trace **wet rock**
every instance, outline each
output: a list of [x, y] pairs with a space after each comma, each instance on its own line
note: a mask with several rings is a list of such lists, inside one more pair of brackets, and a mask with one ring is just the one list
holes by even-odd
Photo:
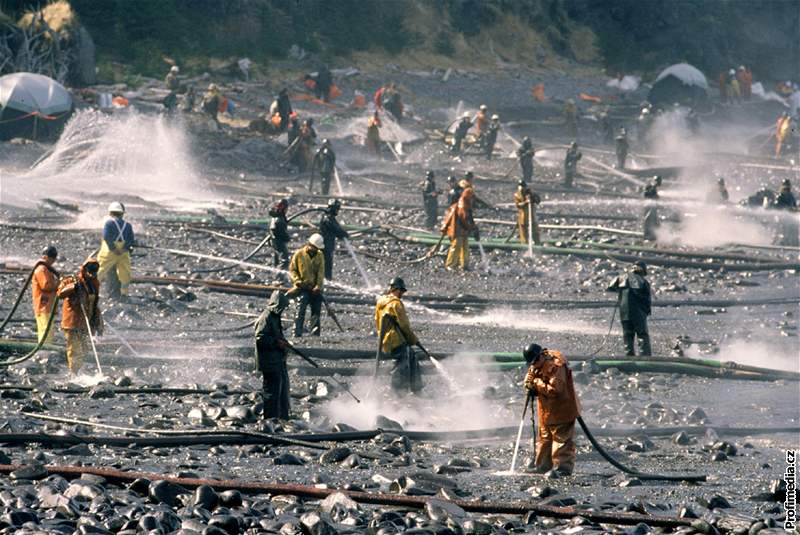
[[726, 441], [719, 441], [712, 444], [712, 449], [723, 452], [729, 457], [737, 455], [737, 449], [735, 445]]
[[144, 514], [139, 520], [138, 525], [138, 529], [141, 531], [148, 532], [152, 530], [161, 530], [162, 528], [160, 523], [154, 515], [150, 514]]
[[222, 505], [229, 508], [241, 507], [243, 503], [243, 498], [241, 492], [237, 490], [229, 490], [223, 492], [219, 494], [219, 498]]
[[462, 526], [465, 535], [491, 535], [493, 531], [493, 526], [490, 524], [481, 520], [473, 519], [469, 519], [464, 522]]
[[452, 519], [458, 521], [463, 520], [466, 516], [466, 512], [460, 507], [450, 502], [439, 500], [434, 498], [427, 500], [425, 509], [428, 516], [431, 520], [439, 522], [444, 522], [449, 519]]
[[377, 415], [375, 422], [374, 427], [378, 429], [403, 431], [402, 425], [398, 422], [390, 419], [382, 415]]
[[151, 482], [144, 478], [136, 478], [127, 488], [132, 491], [141, 496], [148, 496]]
[[708, 502], [707, 508], [712, 509], [724, 509], [731, 508], [731, 505], [727, 499], [719, 495], [714, 495]]
[[353, 500], [345, 494], [341, 492], [335, 492], [326, 497], [320, 504], [320, 510], [326, 513], [331, 514], [334, 508], [339, 507], [347, 511], [361, 511], [361, 509], [357, 502]]
[[62, 451], [60, 455], [69, 456], [89, 456], [93, 454], [89, 446], [85, 444], [77, 444], [79, 445], [72, 446]]
[[692, 508], [685, 506], [680, 509], [678, 517], [679, 516], [681, 518], [685, 518], [696, 519], [700, 517], [694, 511]]
[[301, 458], [293, 454], [289, 453], [282, 453], [273, 459], [273, 463], [276, 465], [304, 465], [305, 461]]
[[339, 465], [344, 468], [348, 468], [352, 469], [354, 468], [358, 468], [362, 466], [362, 462], [361, 457], [357, 454], [353, 453], [343, 460]]
[[64, 497], [77, 499], [81, 498], [84, 500], [91, 500], [104, 495], [104, 490], [99, 486], [81, 482], [77, 480], [68, 487], [64, 493]]
[[692, 440], [690, 436], [684, 431], [679, 431], [681, 432], [676, 433], [671, 436], [671, 440], [674, 444], [683, 446], [691, 444]]
[[195, 507], [199, 506], [209, 511], [213, 511], [219, 503], [220, 501], [219, 497], [212, 487], [207, 485], [203, 485], [198, 487], [195, 491], [193, 504]]
[[338, 423], [333, 426], [333, 431], [336, 432], [351, 432], [358, 431], [356, 428], [351, 426], [344, 423]]
[[12, 463], [12, 459], [6, 453], [1, 450], [0, 451], [0, 464], [10, 464]]
[[619, 486], [625, 488], [629, 487], [640, 486], [642, 485], [642, 481], [637, 478], [631, 478], [623, 481], [619, 484]]
[[114, 385], [118, 387], [123, 387], [121, 388], [129, 387], [132, 385], [132, 381], [130, 377], [126, 376], [120, 376], [114, 380]]
[[181, 487], [172, 483], [163, 480], [159, 480], [151, 483], [148, 490], [148, 495], [153, 502], [160, 503], [173, 507], [177, 505], [177, 497], [181, 494], [188, 492]]
[[214, 422], [207, 416], [201, 408], [194, 408], [189, 411], [188, 417], [193, 424], [200, 425], [207, 427], [211, 427], [214, 426]]
[[326, 516], [315, 512], [306, 512], [300, 518], [300, 523], [303, 533], [309, 535], [336, 535], [337, 531], [331, 522]]
[[319, 460], [321, 464], [327, 464], [338, 463], [342, 461], [352, 454], [352, 450], [347, 447], [339, 446], [341, 447], [335, 447], [326, 451], [322, 453]]
[[112, 385], [106, 384], [100, 384], [91, 388], [88, 394], [91, 399], [106, 399], [113, 398], [117, 395]]
[[22, 480], [38, 480], [47, 477], [48, 473], [44, 466], [40, 464], [30, 465], [24, 466], [10, 473], [9, 477], [13, 480], [17, 481]]
[[208, 522], [208, 527], [215, 527], [223, 531], [229, 535], [238, 535], [240, 526], [237, 518], [232, 515], [224, 514], [226, 515], [214, 515]]
[[651, 532], [651, 528], [647, 524], [643, 523], [640, 523], [635, 526], [625, 531], [625, 535], [644, 535], [647, 533]]
[[571, 497], [565, 497], [561, 498], [550, 498], [542, 502], [542, 505], [554, 506], [559, 507], [564, 507], [576, 505], [577, 501]]
[[708, 422], [708, 416], [702, 408], [697, 407], [690, 412], [687, 416], [687, 422], [694, 424], [700, 424]]
[[728, 460], [728, 457], [724, 452], [720, 451], [719, 451], [712, 453], [711, 460], [715, 462], [719, 462]]
[[229, 407], [225, 409], [227, 419], [237, 423], [254, 423], [256, 419], [255, 415], [249, 407], [239, 406], [232, 407]]
[[537, 498], [546, 498], [558, 494], [558, 490], [554, 489], [553, 487], [547, 486], [536, 486], [528, 488], [526, 492]]

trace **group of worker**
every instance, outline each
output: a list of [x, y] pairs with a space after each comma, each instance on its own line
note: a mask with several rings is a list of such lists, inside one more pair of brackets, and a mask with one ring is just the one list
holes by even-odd
[[742, 64], [737, 68], [732, 68], [727, 71], [720, 73], [718, 81], [719, 85], [720, 99], [721, 103], [739, 104], [743, 101], [750, 101], [752, 94], [752, 87], [753, 79], [751, 70]]
[[68, 371], [73, 375], [77, 374], [91, 346], [91, 337], [103, 334], [103, 324], [99, 301], [100, 282], [108, 279], [111, 273], [119, 284], [117, 300], [127, 302], [131, 277], [131, 262], [130, 255], [135, 240], [132, 226], [123, 217], [125, 209], [121, 202], [112, 202], [108, 208], [109, 215], [103, 227], [101, 242], [96, 258], [90, 257], [82, 264], [76, 274], [63, 277], [54, 267], [58, 257], [56, 246], [48, 245], [34, 267], [31, 280], [33, 308], [37, 326], [37, 337], [40, 344], [50, 343], [53, 338], [53, 327], [57, 313], [56, 301], [61, 299], [61, 327], [65, 337]]
[[477, 147], [487, 160], [491, 159], [500, 129], [500, 118], [498, 114], [493, 114], [490, 119], [488, 112], [488, 107], [485, 105], [480, 105], [479, 109], [474, 118], [469, 111], [463, 113], [461, 118], [456, 124], [453, 134], [451, 148], [451, 153], [456, 156], [463, 154], [465, 141], [471, 130], [475, 140], [469, 145]]

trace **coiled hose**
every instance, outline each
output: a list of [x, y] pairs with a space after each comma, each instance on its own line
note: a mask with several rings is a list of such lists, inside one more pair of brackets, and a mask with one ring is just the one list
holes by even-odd
[[599, 454], [614, 467], [625, 473], [633, 476], [641, 480], [658, 481], [676, 481], [699, 482], [706, 481], [706, 475], [673, 475], [645, 474], [625, 466], [609, 455], [598, 442], [589, 430], [581, 416], [577, 416], [577, 420], [588, 440]]

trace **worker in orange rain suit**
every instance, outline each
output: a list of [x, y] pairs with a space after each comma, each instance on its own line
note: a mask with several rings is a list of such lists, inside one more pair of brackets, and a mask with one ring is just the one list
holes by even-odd
[[43, 252], [43, 256], [36, 262], [31, 282], [33, 309], [36, 321], [38, 342], [50, 343], [53, 338], [53, 326], [44, 338], [51, 312], [55, 313], [53, 307], [59, 282], [60, 274], [52, 267], [58, 256], [57, 249], [50, 244]]
[[487, 131], [489, 122], [488, 109], [486, 105], [480, 105], [479, 110], [473, 121], [474, 132], [478, 145], [483, 146], [483, 137]]
[[450, 240], [450, 246], [445, 263], [446, 269], [453, 269], [456, 263], [464, 271], [469, 271], [469, 238], [471, 234], [479, 240], [478, 228], [474, 221], [473, 212], [474, 190], [470, 181], [465, 178], [459, 182], [459, 186], [462, 190], [458, 202], [450, 206], [447, 210], [441, 232], [447, 235]]
[[390, 282], [388, 292], [377, 300], [375, 312], [375, 319], [377, 332], [384, 335], [381, 340], [381, 352], [386, 355], [390, 355], [395, 361], [391, 382], [392, 388], [397, 391], [405, 389], [415, 392], [421, 390], [423, 385], [417, 357], [413, 347], [420, 342], [412, 330], [401, 298], [407, 291], [403, 278], [395, 277]]
[[[97, 275], [99, 270], [99, 263], [93, 258], [89, 258], [81, 267], [76, 275], [63, 278], [60, 283], [57, 292], [58, 297], [62, 299], [62, 313], [61, 326], [66, 338], [66, 351], [68, 367], [70, 374], [76, 374], [82, 365], [85, 354], [90, 350], [90, 336], [103, 334], [103, 323], [98, 301], [100, 285]], [[93, 333], [89, 332], [90, 325]]]
[[565, 357], [559, 351], [544, 349], [536, 344], [530, 344], [522, 354], [529, 366], [524, 383], [528, 395], [537, 397], [539, 423], [536, 441], [536, 451], [532, 466], [528, 466], [536, 472], [544, 473], [554, 469], [560, 475], [570, 475], [575, 468], [576, 449], [574, 440], [576, 420], [580, 412], [580, 406], [575, 392], [572, 374]]

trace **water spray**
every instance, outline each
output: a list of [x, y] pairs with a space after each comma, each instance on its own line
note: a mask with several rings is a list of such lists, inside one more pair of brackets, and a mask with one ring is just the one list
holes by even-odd
[[139, 358], [143, 358], [142, 355], [137, 352], [127, 341], [113, 326], [113, 325], [106, 321], [104, 322], [105, 326], [109, 328], [111, 332], [129, 351], [133, 356]]
[[356, 265], [356, 266], [364, 281], [366, 289], [370, 289], [374, 287], [368, 276], [363, 266], [359, 260], [350, 241], [346, 238], [343, 238], [343, 242], [348, 252], [352, 258]]
[[516, 466], [516, 461], [518, 456], [519, 448], [520, 443], [525, 422], [525, 418], [527, 411], [528, 406], [531, 401], [531, 397], [529, 393], [526, 397], [522, 415], [521, 416], [511, 461], [511, 465], [509, 470], [509, 474], [514, 474]]
[[533, 256], [533, 221], [532, 204], [532, 200], [529, 196], [527, 209], [528, 213], [528, 255], [532, 260]]
[[[314, 368], [320, 368], [319, 364], [315, 361], [303, 353], [294, 346], [287, 341], [286, 342], [287, 348], [311, 364]], [[351, 391], [347, 385], [337, 379], [333, 376], [330, 378], [335, 382], [353, 398], [357, 403], [361, 403], [361, 400]]]
[[336, 182], [339, 193], [340, 196], [344, 197], [345, 195], [343, 188], [338, 171], [338, 168], [334, 166], [333, 172]]
[[79, 299], [81, 308], [87, 328], [88, 334], [98, 370], [99, 375], [103, 376], [102, 368], [101, 367], [92, 330], [88, 316], [83, 301]]

